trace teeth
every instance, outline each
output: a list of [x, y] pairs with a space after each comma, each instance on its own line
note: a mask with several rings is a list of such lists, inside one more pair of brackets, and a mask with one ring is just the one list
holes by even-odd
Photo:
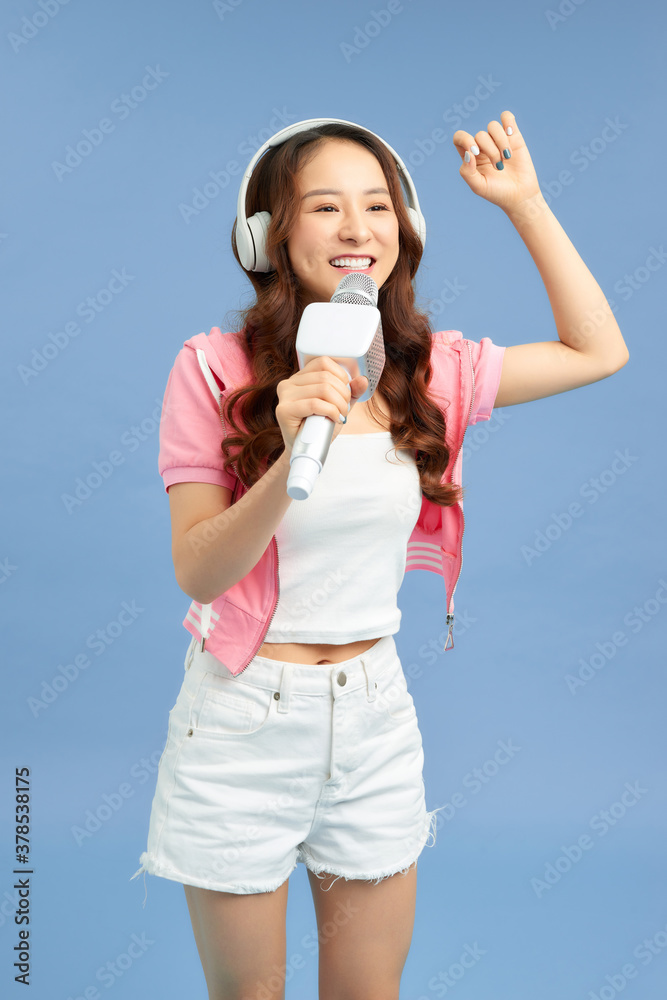
[[341, 257], [333, 260], [330, 262], [335, 266], [363, 269], [370, 267], [373, 259], [369, 257], [365, 258], [357, 258]]

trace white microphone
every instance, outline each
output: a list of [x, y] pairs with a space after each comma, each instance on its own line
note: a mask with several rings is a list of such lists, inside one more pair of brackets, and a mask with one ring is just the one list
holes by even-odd
[[[385, 352], [380, 313], [376, 306], [378, 298], [378, 287], [370, 275], [349, 273], [341, 279], [330, 302], [312, 302], [304, 308], [297, 334], [296, 347], [300, 370], [314, 357], [330, 356], [347, 370], [351, 378], [362, 375], [368, 379], [368, 387], [357, 401], [363, 401], [371, 398], [379, 382], [385, 363]], [[335, 428], [334, 421], [328, 416], [313, 414], [305, 418], [295, 438], [290, 458], [290, 471], [287, 482], [287, 494], [293, 499], [301, 500], [309, 497], [326, 458]]]

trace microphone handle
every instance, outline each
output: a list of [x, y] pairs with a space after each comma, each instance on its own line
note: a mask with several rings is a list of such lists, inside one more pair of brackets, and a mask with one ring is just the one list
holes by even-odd
[[303, 422], [295, 438], [290, 458], [290, 471], [287, 482], [287, 494], [293, 499], [301, 500], [308, 498], [326, 459], [333, 435], [335, 423], [329, 417], [312, 413]]

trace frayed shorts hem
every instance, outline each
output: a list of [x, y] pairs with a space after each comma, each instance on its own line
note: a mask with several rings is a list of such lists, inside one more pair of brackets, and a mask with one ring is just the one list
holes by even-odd
[[[148, 874], [200, 888], [239, 894], [249, 894], [275, 891], [285, 882], [296, 868], [296, 863], [280, 877], [261, 884], [255, 883], [218, 883], [214, 884], [209, 881], [190, 876], [167, 866], [145, 853], [139, 858], [143, 865], [130, 877], [130, 881], [141, 874]], [[146, 897], [142, 905], [145, 906]]]
[[339, 878], [343, 878], [347, 881], [352, 880], [360, 880], [376, 884], [385, 879], [397, 874], [407, 875], [410, 869], [416, 865], [418, 859], [414, 858], [407, 866], [399, 866], [368, 874], [346, 870], [336, 866], [332, 866], [324, 863], [320, 864], [316, 863], [307, 855], [303, 860], [308, 870], [319, 878], [324, 879], [330, 874], [336, 876], [329, 887], [324, 891], [328, 891]]
[[[385, 879], [398, 874], [405, 876], [415, 866], [424, 846], [435, 846], [437, 826], [437, 814], [444, 806], [426, 813], [425, 834], [422, 843], [416, 855], [412, 854], [409, 860], [405, 859], [391, 867], [369, 873], [364, 873], [359, 871], [353, 872], [338, 866], [315, 862], [305, 846], [301, 844], [299, 858], [315, 876], [324, 879], [328, 873], [337, 876], [325, 892], [340, 878], [347, 880], [361, 880], [377, 884]], [[428, 845], [428, 837], [433, 837], [432, 843]]]
[[[442, 806], [427, 812], [422, 842], [417, 853], [390, 867], [368, 873], [344, 869], [340, 866], [316, 862], [304, 844], [299, 845], [297, 859], [281, 877], [262, 883], [211, 883], [210, 881], [194, 878], [167, 865], [145, 851], [140, 857], [141, 867], [130, 877], [130, 881], [143, 873], [146, 893], [142, 906], [146, 906], [147, 892], [145, 877], [148, 874], [185, 884], [216, 891], [230, 892], [238, 894], [249, 894], [275, 891], [288, 879], [299, 863], [303, 863], [309, 871], [322, 880], [329, 875], [336, 876], [326, 891], [341, 878], [348, 880], [361, 880], [377, 884], [385, 879], [397, 874], [406, 875], [415, 866], [424, 846], [435, 846], [437, 826], [437, 813], [446, 807]], [[432, 844], [428, 844], [429, 837], [433, 838]]]

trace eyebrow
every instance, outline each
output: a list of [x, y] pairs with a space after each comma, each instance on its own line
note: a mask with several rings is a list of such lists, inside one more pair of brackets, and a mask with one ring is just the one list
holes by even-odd
[[[302, 196], [302, 200], [312, 196], [329, 195], [341, 195], [344, 193], [340, 190], [328, 189], [315, 189]], [[388, 189], [381, 187], [369, 189], [361, 193], [365, 195], [376, 194], [384, 194], [389, 196]]]

